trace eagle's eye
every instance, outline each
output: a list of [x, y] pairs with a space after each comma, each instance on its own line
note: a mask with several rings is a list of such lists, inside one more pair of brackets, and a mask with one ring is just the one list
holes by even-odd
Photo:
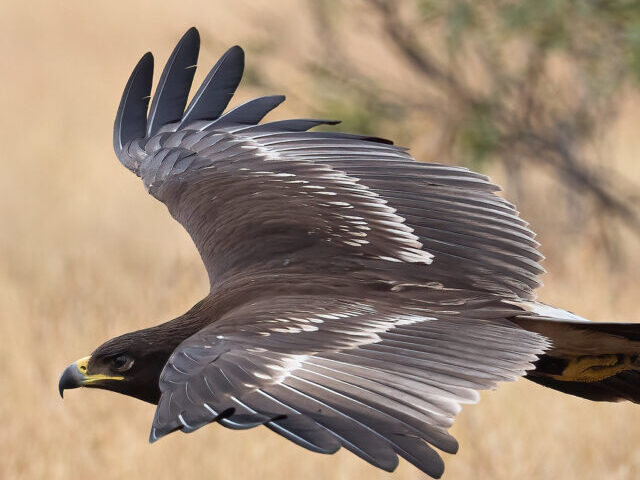
[[130, 369], [133, 364], [133, 359], [127, 355], [122, 354], [115, 357], [112, 361], [112, 367], [115, 371], [122, 372]]

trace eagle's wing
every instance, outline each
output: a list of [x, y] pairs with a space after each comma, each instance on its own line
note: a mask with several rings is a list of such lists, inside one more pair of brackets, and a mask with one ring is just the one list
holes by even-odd
[[199, 305], [217, 321], [184, 341], [172, 355], [160, 378], [161, 395], [151, 435], [153, 440], [175, 429], [190, 430], [215, 420], [229, 427], [244, 428], [264, 424], [298, 444], [320, 452], [333, 452], [342, 445], [381, 468], [394, 469], [399, 454], [433, 476], [442, 474], [442, 461], [428, 444], [452, 453], [458, 446], [446, 431], [462, 403], [478, 400], [476, 391], [520, 376], [546, 347], [544, 338], [505, 321], [515, 310], [500, 298], [531, 299], [540, 269], [536, 241], [511, 205], [493, 193], [497, 190], [485, 177], [462, 168], [416, 163], [405, 150], [378, 138], [307, 130], [326, 121], [288, 120], [258, 124], [284, 97], [260, 97], [222, 115], [240, 80], [244, 61], [242, 50], [234, 46], [221, 58], [185, 109], [199, 43], [194, 28], [181, 39], [164, 70], [147, 119], [153, 64], [150, 54], [144, 56], [130, 77], [116, 119], [114, 143], [120, 162], [140, 176], [149, 192], [163, 202], [193, 238], [208, 272], [213, 294]]
[[357, 271], [387, 271], [391, 282], [410, 285], [432, 283], [526, 299], [533, 298], [541, 269], [534, 236], [509, 203], [494, 194], [496, 189], [485, 177], [462, 168], [415, 162], [405, 150], [375, 138], [331, 132], [307, 132], [311, 127], [327, 122], [312, 120], [288, 120], [262, 124], [257, 123], [283, 100], [281, 96], [263, 97], [246, 103], [222, 115], [241, 78], [244, 58], [240, 47], [229, 49], [212, 70], [184, 111], [198, 50], [198, 34], [193, 28], [180, 41], [163, 72], [147, 121], [146, 112], [154, 63], [149, 53], [143, 57], [130, 77], [116, 118], [114, 144], [120, 161], [141, 177], [147, 189], [162, 202], [191, 235], [208, 270], [212, 291], [237, 277], [325, 272], [338, 276]]
[[443, 473], [443, 462], [431, 446], [450, 453], [457, 451], [457, 441], [446, 432], [462, 404], [478, 401], [477, 390], [491, 388], [499, 381], [512, 380], [524, 374], [547, 345], [542, 336], [521, 329], [507, 322], [473, 316], [500, 315], [493, 304], [476, 305], [468, 312], [464, 306], [433, 310], [322, 296], [298, 296], [284, 295], [248, 303], [233, 310], [183, 342], [171, 356], [160, 377], [161, 397], [151, 430], [151, 442], [177, 429], [189, 432], [215, 420], [227, 427], [240, 429], [264, 425], [299, 445], [317, 452], [331, 453], [343, 446], [377, 467], [391, 471], [397, 464], [398, 454], [431, 476], [438, 477]]

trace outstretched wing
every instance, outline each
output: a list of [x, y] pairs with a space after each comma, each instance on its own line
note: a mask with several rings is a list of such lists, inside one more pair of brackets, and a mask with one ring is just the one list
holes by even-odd
[[375, 466], [390, 471], [398, 464], [398, 454], [431, 476], [440, 477], [445, 466], [432, 446], [451, 454], [457, 451], [457, 441], [446, 432], [463, 403], [475, 403], [478, 399], [477, 390], [491, 388], [499, 381], [513, 380], [525, 373], [547, 345], [543, 337], [497, 319], [477, 318], [472, 315], [500, 315], [492, 301], [475, 305], [471, 311], [429, 310], [409, 306], [393, 307], [380, 303], [322, 296], [282, 296], [255, 301], [239, 307], [183, 342], [171, 356], [160, 377], [161, 397], [151, 431], [152, 442], [178, 428], [188, 433], [214, 420], [229, 428], [241, 429], [264, 425], [297, 444], [316, 452], [331, 453], [343, 446]]
[[130, 77], [116, 118], [114, 144], [120, 162], [141, 177], [148, 191], [162, 202], [191, 235], [207, 269], [213, 294], [202, 303], [215, 322], [184, 341], [172, 355], [160, 378], [161, 396], [151, 434], [152, 441], [176, 429], [190, 431], [215, 420], [230, 428], [246, 428], [263, 424], [294, 442], [315, 451], [329, 453], [343, 446], [382, 469], [393, 470], [399, 454], [433, 477], [442, 474], [442, 460], [430, 446], [454, 453], [458, 443], [446, 432], [461, 404], [478, 400], [477, 390], [520, 377], [547, 345], [544, 338], [505, 321], [516, 310], [499, 299], [532, 299], [540, 267], [536, 241], [513, 207], [494, 193], [497, 189], [485, 177], [462, 168], [416, 162], [404, 149], [378, 138], [332, 132], [308, 132], [313, 127], [330, 121], [299, 119], [259, 124], [263, 117], [285, 99], [279, 96], [260, 97], [223, 114], [240, 80], [244, 63], [243, 50], [234, 46], [217, 62], [185, 110], [200, 42], [194, 28], [179, 42], [162, 74], [147, 118], [153, 63], [150, 53], [143, 57]]
[[148, 120], [144, 117], [150, 93], [153, 63], [149, 53], [137, 65], [128, 83], [116, 118], [114, 145], [121, 163], [141, 177], [146, 187], [190, 233], [205, 263], [213, 290], [238, 277], [251, 275], [326, 272], [341, 276], [358, 271], [385, 270], [388, 280], [399, 285], [438, 283], [454, 288], [472, 289], [530, 300], [541, 270], [534, 237], [511, 205], [493, 193], [498, 189], [483, 176], [461, 168], [415, 162], [405, 150], [376, 138], [332, 132], [310, 132], [306, 130], [327, 121], [297, 119], [258, 124], [263, 117], [284, 100], [281, 96], [263, 97], [246, 103], [222, 115], [241, 78], [244, 58], [241, 48], [233, 47], [221, 58], [184, 111], [198, 49], [197, 32], [190, 30], [181, 40], [162, 73]]

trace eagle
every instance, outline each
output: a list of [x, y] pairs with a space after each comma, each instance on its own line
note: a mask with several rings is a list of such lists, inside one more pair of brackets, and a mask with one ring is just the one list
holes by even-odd
[[523, 376], [541, 385], [593, 401], [640, 401], [640, 329], [638, 324], [593, 322], [535, 300], [542, 257], [532, 231], [486, 176], [460, 167], [414, 161], [408, 151], [383, 138], [332, 131], [312, 131], [313, 127], [337, 122], [312, 119], [292, 119], [260, 123], [264, 116], [284, 101], [284, 95], [263, 96], [224, 112], [242, 77], [245, 56], [239, 45], [229, 49], [213, 67], [187, 105], [199, 53], [200, 35], [193, 27], [181, 38], [164, 68], [151, 101], [153, 55], [147, 52], [135, 67], [127, 83], [115, 118], [114, 149], [121, 164], [140, 177], [147, 191], [162, 203], [191, 236], [207, 271], [210, 284], [209, 294], [184, 314], [163, 324], [113, 337], [63, 371], [58, 391], [80, 387], [107, 389], [157, 405], [150, 432], [150, 443], [176, 430], [188, 433], [214, 422], [231, 429], [247, 429], [262, 425], [303, 448], [330, 455], [343, 447], [380, 469], [393, 472], [401, 457], [434, 479], [442, 476], [445, 466], [437, 450], [455, 454], [459, 444], [448, 431], [462, 404], [478, 402], [480, 391]]

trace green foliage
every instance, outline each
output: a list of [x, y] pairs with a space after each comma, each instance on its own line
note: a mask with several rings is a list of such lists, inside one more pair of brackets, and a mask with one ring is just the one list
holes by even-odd
[[331, 119], [337, 119], [342, 122], [336, 127], [331, 126], [331, 130], [339, 130], [347, 132], [355, 132], [363, 134], [372, 135], [379, 131], [378, 120], [380, 116], [367, 107], [357, 98], [346, 99], [336, 98], [330, 98], [327, 102], [321, 116]]
[[[640, 0], [373, 0], [352, 8], [344, 1], [339, 8], [327, 0], [323, 4], [333, 6], [333, 22], [320, 15], [316, 16], [322, 41], [332, 40], [314, 80], [322, 83], [323, 103], [329, 106], [329, 116], [345, 119], [342, 129], [375, 135], [382, 131], [404, 144], [413, 143], [423, 125], [430, 130], [420, 145], [442, 162], [466, 163], [476, 170], [488, 170], [488, 164], [496, 161], [506, 166], [517, 183], [519, 169], [536, 165], [547, 170], [568, 189], [591, 194], [602, 212], [612, 212], [640, 232], [640, 214], [631, 205], [633, 187], [606, 165], [599, 165], [594, 145], [616, 116], [623, 88], [640, 86]], [[354, 54], [340, 42], [362, 24], [381, 29], [379, 39], [396, 61], [383, 89], [372, 83]], [[411, 79], [398, 81], [398, 68]], [[377, 22], [366, 23], [367, 13], [372, 13]], [[515, 185], [516, 190], [523, 191], [522, 185]]]
[[540, 48], [559, 48], [566, 47], [570, 33], [565, 27], [566, 15], [570, 14], [571, 4], [580, 4], [581, 2], [570, 2], [563, 0], [542, 0], [536, 1], [527, 0], [518, 2], [508, 3], [499, 9], [498, 14], [508, 34], [525, 35]]
[[[559, 124], [569, 125], [576, 137], [592, 133], [593, 129], [585, 129], [583, 125], [595, 125], [613, 94], [627, 82], [640, 82], [640, 0], [497, 0], [480, 2], [469, 0], [416, 0], [416, 10], [425, 30], [441, 32], [447, 56], [442, 68], [457, 79], [460, 75], [459, 69], [471, 60], [486, 80], [481, 91], [462, 83], [463, 88], [470, 87], [472, 94], [462, 106], [454, 137], [456, 150], [475, 165], [495, 158], [504, 138], [512, 136], [510, 130], [520, 124], [527, 125], [538, 124], [551, 131]], [[552, 58], [560, 59], [570, 67], [573, 89], [563, 95], [561, 91], [566, 88], [567, 77], [557, 84], [557, 73], [549, 66]], [[423, 42], [424, 50], [435, 59], [443, 55]], [[506, 112], [511, 116], [511, 124], [505, 124]], [[515, 52], [523, 58], [514, 57]], [[535, 113], [539, 118], [530, 118]]]
[[473, 169], [479, 171], [484, 171], [486, 162], [500, 145], [502, 134], [493, 117], [491, 103], [480, 103], [472, 106], [469, 112], [462, 121], [457, 133], [457, 146], [467, 153], [468, 161]]
[[637, 81], [640, 81], [640, 21], [636, 21], [628, 25], [626, 29], [625, 36], [629, 44], [627, 54], [627, 59], [631, 69]]
[[477, 19], [475, 12], [475, 8], [472, 3], [464, 1], [455, 3], [457, 4], [448, 12], [447, 21], [448, 30], [447, 41], [449, 48], [455, 49], [460, 43], [464, 34], [475, 26]]
[[[340, 72], [325, 65], [311, 65], [313, 72], [313, 78], [318, 95], [321, 99], [318, 103], [318, 110], [313, 114], [317, 118], [322, 118], [330, 120], [339, 120], [340, 124], [333, 126], [319, 126], [319, 130], [327, 129], [375, 136], [379, 135], [382, 130], [389, 130], [394, 124], [398, 125], [405, 114], [405, 106], [383, 100], [379, 94], [376, 85], [368, 81], [364, 83], [350, 83], [348, 79], [340, 77]], [[394, 139], [398, 142], [408, 141], [401, 128], [394, 132]]]

